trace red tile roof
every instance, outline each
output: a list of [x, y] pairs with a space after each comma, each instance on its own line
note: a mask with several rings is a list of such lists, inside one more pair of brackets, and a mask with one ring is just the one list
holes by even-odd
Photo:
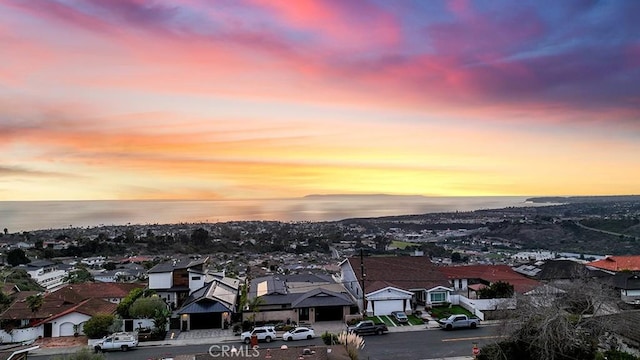
[[101, 298], [103, 299], [118, 298], [122, 299], [128, 295], [130, 291], [136, 288], [145, 288], [147, 284], [137, 283], [97, 283], [91, 283], [69, 284], [61, 289], [68, 289], [80, 295], [83, 299], [88, 298]]
[[36, 326], [41, 323], [45, 323], [68, 314], [76, 312], [90, 316], [94, 316], [98, 314], [112, 314], [116, 312], [117, 304], [108, 302], [97, 298], [90, 298], [85, 300], [78, 304], [71, 306], [36, 323], [32, 326]]
[[144, 287], [144, 284], [104, 283], [84, 283], [82, 284], [69, 284], [56, 291], [44, 294], [44, 299], [42, 307], [36, 312], [31, 311], [27, 304], [26, 299], [27, 296], [37, 294], [37, 292], [19, 292], [16, 296], [14, 303], [0, 315], [0, 319], [9, 319], [18, 320], [23, 319], [40, 320], [63, 315], [71, 311], [78, 311], [92, 316], [92, 312], [101, 312], [106, 311], [111, 314], [115, 309], [117, 305], [108, 302], [102, 299], [123, 298], [128, 294], [130, 290], [139, 287]]
[[[403, 290], [420, 289], [430, 289], [439, 286], [450, 287], [448, 280], [437, 268], [428, 257], [419, 257], [403, 256], [399, 257], [391, 256], [385, 257], [364, 257], [365, 277], [365, 292], [368, 293], [378, 290], [387, 286], [392, 286]], [[361, 277], [360, 257], [351, 257], [348, 260], [358, 279], [362, 278]]]
[[507, 282], [514, 286], [515, 293], [525, 293], [535, 288], [539, 287], [541, 283], [535, 280], [523, 276], [516, 272], [510, 267], [506, 265], [469, 265], [467, 266], [446, 266], [438, 268], [451, 280], [460, 279], [480, 279], [492, 283], [500, 281]]
[[602, 269], [616, 272], [625, 270], [634, 271], [640, 271], [640, 255], [636, 255], [632, 256], [607, 256], [606, 258], [594, 261], [586, 264], [586, 265]]

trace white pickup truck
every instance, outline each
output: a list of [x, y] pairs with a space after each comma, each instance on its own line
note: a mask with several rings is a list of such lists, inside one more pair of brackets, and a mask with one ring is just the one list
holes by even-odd
[[452, 315], [447, 318], [438, 320], [440, 327], [447, 330], [451, 330], [457, 328], [476, 328], [480, 323], [480, 319], [475, 317], [468, 317], [467, 315], [455, 314], [457, 315]]
[[117, 350], [127, 351], [130, 349], [137, 347], [138, 343], [137, 333], [119, 332], [120, 333], [115, 333], [104, 338], [94, 344], [94, 352], [101, 352]]

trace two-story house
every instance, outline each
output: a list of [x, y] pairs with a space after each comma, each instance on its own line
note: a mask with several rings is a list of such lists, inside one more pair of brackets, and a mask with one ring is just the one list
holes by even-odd
[[180, 308], [190, 293], [204, 286], [204, 276], [205, 268], [208, 258], [202, 258], [194, 260], [187, 258], [180, 258], [163, 262], [155, 266], [148, 271], [148, 279], [149, 289], [154, 291], [173, 309]]
[[39, 285], [48, 290], [54, 290], [64, 285], [68, 277], [70, 266], [64, 264], [60, 264], [47, 260], [36, 260], [29, 263], [19, 265], [15, 268], [25, 270]]

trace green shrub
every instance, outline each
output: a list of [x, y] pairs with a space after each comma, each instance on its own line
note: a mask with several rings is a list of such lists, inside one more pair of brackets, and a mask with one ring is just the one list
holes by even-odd
[[99, 314], [86, 321], [83, 327], [84, 334], [89, 338], [94, 339], [101, 338], [109, 334], [109, 329], [114, 321], [114, 316], [107, 314]]
[[338, 343], [338, 335], [336, 334], [330, 333], [327, 331], [325, 331], [321, 336], [321, 338], [324, 344], [327, 345], [333, 345]]

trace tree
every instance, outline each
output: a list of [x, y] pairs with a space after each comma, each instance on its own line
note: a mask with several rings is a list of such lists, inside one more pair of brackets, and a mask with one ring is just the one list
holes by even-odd
[[[609, 308], [616, 302], [609, 287], [597, 281], [582, 278], [576, 279], [559, 289], [550, 287], [545, 291], [540, 291], [535, 295], [517, 296], [517, 309], [508, 320], [502, 324], [502, 332], [505, 340], [496, 344], [483, 347], [478, 360], [498, 359], [520, 359], [524, 360], [543, 359], [554, 360], [595, 359], [598, 344], [613, 327], [604, 310]], [[581, 309], [577, 311], [568, 304], [566, 299], [583, 298], [589, 305], [590, 314]]]
[[7, 252], [7, 256], [6, 260], [9, 265], [13, 266], [17, 266], [17, 265], [29, 263], [30, 261], [23, 250], [18, 248], [19, 249], [14, 249]]
[[119, 315], [124, 319], [132, 318], [130, 317], [129, 310], [133, 303], [144, 294], [144, 290], [140, 288], [136, 288], [131, 290], [127, 296], [119, 303], [116, 310]]
[[489, 286], [479, 290], [478, 292], [478, 296], [483, 299], [511, 298], [514, 294], [514, 289], [513, 285], [512, 285], [507, 282], [499, 281], [493, 283]]
[[257, 314], [259, 313], [261, 305], [265, 304], [265, 300], [261, 297], [253, 297], [247, 301], [247, 306], [250, 312], [252, 312], [251, 318], [252, 318], [255, 327]]
[[157, 311], [167, 310], [167, 304], [159, 296], [155, 295], [148, 297], [143, 297], [139, 298], [133, 303], [129, 309], [129, 314], [134, 318], [153, 318], [157, 313]]
[[4, 235], [6, 235], [8, 234], [8, 229], [6, 227], [3, 229]]
[[152, 319], [155, 328], [154, 332], [161, 334], [165, 334], [167, 323], [168, 325], [168, 319], [172, 314], [166, 306], [162, 308], [157, 308], [154, 312]]
[[94, 279], [90, 272], [85, 268], [81, 267], [71, 272], [67, 275], [67, 282], [70, 283], [74, 284], [79, 283], [92, 282]]
[[38, 312], [44, 303], [44, 299], [42, 295], [43, 294], [35, 294], [37, 295], [32, 295], [28, 296], [25, 300], [29, 309], [34, 313]]
[[83, 331], [88, 337], [92, 339], [101, 338], [109, 334], [109, 329], [115, 319], [113, 315], [107, 314], [99, 314], [94, 316], [90, 319], [86, 321], [83, 327]]

